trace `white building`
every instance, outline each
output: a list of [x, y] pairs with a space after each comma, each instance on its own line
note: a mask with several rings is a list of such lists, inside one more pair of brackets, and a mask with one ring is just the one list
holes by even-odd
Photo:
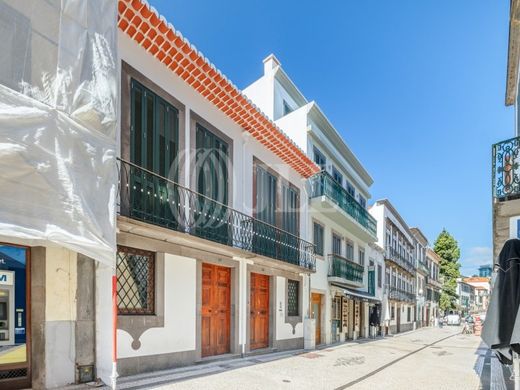
[[428, 239], [420, 229], [416, 227], [410, 229], [415, 239], [415, 255], [417, 268], [416, 277], [417, 284], [416, 287], [416, 327], [429, 326], [429, 316], [426, 309], [427, 303], [427, 283], [429, 275], [429, 270], [427, 264], [426, 252], [428, 245]]
[[384, 249], [385, 257], [385, 295], [383, 299], [384, 314], [383, 320], [387, 321], [388, 331], [392, 334], [414, 329], [415, 320], [416, 294], [416, 243], [410, 228], [388, 199], [378, 200], [370, 209], [370, 212], [377, 222], [377, 230], [378, 244]]
[[474, 291], [475, 297], [474, 296], [475, 311], [479, 312], [483, 312], [487, 310], [488, 305], [491, 292], [491, 282], [489, 277], [474, 276], [465, 278], [464, 277], [464, 282], [474, 287]]
[[270, 54], [263, 62], [264, 74], [244, 90], [245, 94], [291, 138], [323, 171], [309, 179], [308, 194], [310, 201], [309, 217], [307, 227], [317, 248], [317, 258], [316, 273], [311, 278], [312, 301], [311, 316], [316, 319], [316, 344], [327, 343], [368, 336], [369, 317], [374, 309], [380, 313], [380, 298], [376, 293], [376, 281], [382, 281], [383, 264], [378, 255], [371, 256], [371, 244], [376, 241], [376, 224], [366, 208], [373, 180], [320, 108], [316, 102], [307, 100], [288, 76], [275, 56]]
[[[0, 387], [48, 388], [100, 378], [107, 384], [112, 380], [112, 287], [114, 282], [117, 324], [117, 362], [120, 376], [254, 352], [304, 348], [304, 320], [309, 317], [309, 276], [315, 269], [314, 247], [307, 237], [309, 223], [306, 179], [320, 169], [197, 50], [143, 0], [122, 0], [117, 3], [92, 0], [81, 7], [60, 8], [59, 3], [38, 4], [38, 14], [34, 2], [0, 1], [0, 26], [13, 20], [6, 30], [18, 32], [9, 43], [30, 42], [23, 50], [14, 48], [9, 71], [17, 77], [7, 91], [0, 85], [0, 103], [5, 98], [18, 116], [27, 112], [23, 93], [39, 93], [36, 97], [47, 98], [37, 82], [54, 83], [55, 79], [36, 79], [45, 76], [45, 59], [54, 58], [54, 70], [69, 72], [68, 61], [78, 67], [60, 79], [78, 88], [50, 103], [29, 102], [29, 106], [66, 125], [73, 119], [102, 127], [112, 123], [112, 143], [103, 149], [95, 143], [110, 137], [96, 133], [79, 141], [73, 136], [87, 132], [81, 126], [66, 129], [42, 145], [41, 128], [32, 115], [22, 123], [31, 143], [22, 138], [16, 147], [0, 138], [0, 150], [9, 150], [19, 161], [34, 162], [34, 166], [15, 171], [16, 159], [2, 155], [2, 166], [20, 174], [24, 187], [14, 180], [8, 188], [18, 195], [8, 197], [16, 213], [7, 214], [3, 191], [1, 213], [14, 221], [7, 230], [3, 218], [1, 224], [0, 268], [10, 284], [0, 292], [24, 292], [0, 332], [18, 352], [6, 365], [0, 364]], [[37, 220], [41, 215], [48, 234], [29, 239], [22, 222]], [[88, 232], [102, 230], [99, 236], [71, 234], [59, 224], [58, 216], [63, 216], [65, 228], [82, 227]], [[61, 179], [49, 184], [66, 186], [56, 193], [48, 191], [45, 173], [56, 173]], [[91, 106], [103, 108], [112, 101], [112, 119], [99, 115]], [[106, 70], [113, 70], [113, 84], [95, 85]], [[34, 50], [34, 68], [24, 69], [30, 47]], [[28, 287], [14, 281], [19, 269], [27, 276]], [[80, 68], [89, 61], [83, 55], [95, 58], [97, 69]], [[61, 104], [71, 99], [71, 109], [61, 116]], [[34, 79], [27, 92], [12, 89]], [[54, 57], [56, 41], [66, 46], [59, 56]], [[97, 164], [102, 167], [90, 175], [78, 176]], [[107, 99], [86, 100], [105, 91]], [[9, 303], [0, 299], [1, 317]], [[75, 20], [69, 20], [77, 10], [86, 10]], [[55, 26], [70, 27], [54, 35]], [[82, 52], [81, 40], [92, 45]], [[42, 17], [53, 27], [46, 30]], [[28, 190], [36, 196], [28, 202]], [[112, 261], [118, 278], [113, 278]]]
[[[138, 292], [144, 297], [137, 278], [129, 286], [120, 281], [120, 307], [118, 331], [118, 362], [120, 374], [125, 375], [197, 362], [219, 355], [247, 354], [251, 352], [304, 348], [304, 319], [309, 316], [309, 274], [315, 270], [313, 245], [306, 241], [308, 232], [308, 204], [305, 187], [306, 179], [319, 168], [266, 117], [245, 98], [238, 89], [176, 31], [144, 4], [139, 12], [147, 25], [143, 38], [143, 23], [126, 13], [135, 11], [133, 2], [128, 2], [120, 20], [119, 46], [122, 68], [121, 103], [121, 174], [123, 178], [118, 226], [119, 264], [120, 278], [137, 273], [139, 269], [129, 269], [133, 258], [151, 265], [147, 274], [156, 278], [145, 303], [127, 297]], [[150, 123], [150, 112], [156, 119]]]
[[429, 271], [429, 275], [427, 279], [426, 308], [426, 316], [431, 324], [436, 325], [440, 316], [440, 311], [439, 307], [440, 299], [440, 294], [442, 286], [440, 279], [440, 267], [441, 259], [431, 248], [427, 248], [426, 254], [427, 264]]

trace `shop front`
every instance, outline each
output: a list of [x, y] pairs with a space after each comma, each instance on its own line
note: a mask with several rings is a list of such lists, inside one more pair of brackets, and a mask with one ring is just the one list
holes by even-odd
[[30, 253], [28, 248], [12, 245], [0, 244], [0, 389], [31, 387], [30, 372], [30, 346], [28, 309], [30, 301], [28, 268]]
[[365, 292], [356, 291], [348, 288], [332, 285], [332, 319], [331, 324], [332, 342], [338, 342], [375, 336], [380, 334], [381, 302]]

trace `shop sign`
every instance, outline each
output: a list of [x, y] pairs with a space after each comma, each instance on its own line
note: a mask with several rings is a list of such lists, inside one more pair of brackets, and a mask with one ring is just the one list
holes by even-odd
[[12, 286], [14, 283], [14, 272], [10, 271], [4, 271], [0, 270], [0, 285], [5, 285]]

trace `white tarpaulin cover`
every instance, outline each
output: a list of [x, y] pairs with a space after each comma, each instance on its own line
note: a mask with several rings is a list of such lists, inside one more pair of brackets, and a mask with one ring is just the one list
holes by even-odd
[[43, 245], [54, 243], [84, 254], [114, 267], [116, 242], [115, 231], [115, 205], [117, 176], [115, 156], [118, 88], [117, 37], [117, 2], [112, 0], [0, 0], [0, 126], [0, 236], [15, 237]]

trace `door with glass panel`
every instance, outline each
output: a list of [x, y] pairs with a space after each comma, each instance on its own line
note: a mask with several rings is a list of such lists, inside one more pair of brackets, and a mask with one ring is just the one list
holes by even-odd
[[227, 143], [197, 122], [196, 129], [196, 170], [197, 190], [200, 195], [196, 201], [197, 205], [190, 205], [199, 211], [194, 219], [195, 231], [198, 236], [227, 245], [232, 245], [232, 237], [229, 223], [231, 216], [228, 206], [228, 172], [229, 148]]
[[299, 253], [300, 253], [298, 245], [299, 244], [298, 233], [298, 218], [299, 202], [297, 189], [285, 183], [282, 186], [282, 229], [280, 241], [281, 258], [288, 262], [298, 265], [300, 264]]
[[29, 269], [30, 253], [29, 248], [0, 243], [0, 389], [9, 389], [26, 388], [31, 386], [30, 373], [30, 325], [29, 321], [30, 299]]
[[256, 167], [256, 174], [255, 213], [256, 221], [253, 222], [253, 252], [261, 254], [273, 258], [277, 258], [279, 243], [278, 231], [275, 227], [276, 223], [277, 191], [277, 178], [262, 167], [258, 165]]

